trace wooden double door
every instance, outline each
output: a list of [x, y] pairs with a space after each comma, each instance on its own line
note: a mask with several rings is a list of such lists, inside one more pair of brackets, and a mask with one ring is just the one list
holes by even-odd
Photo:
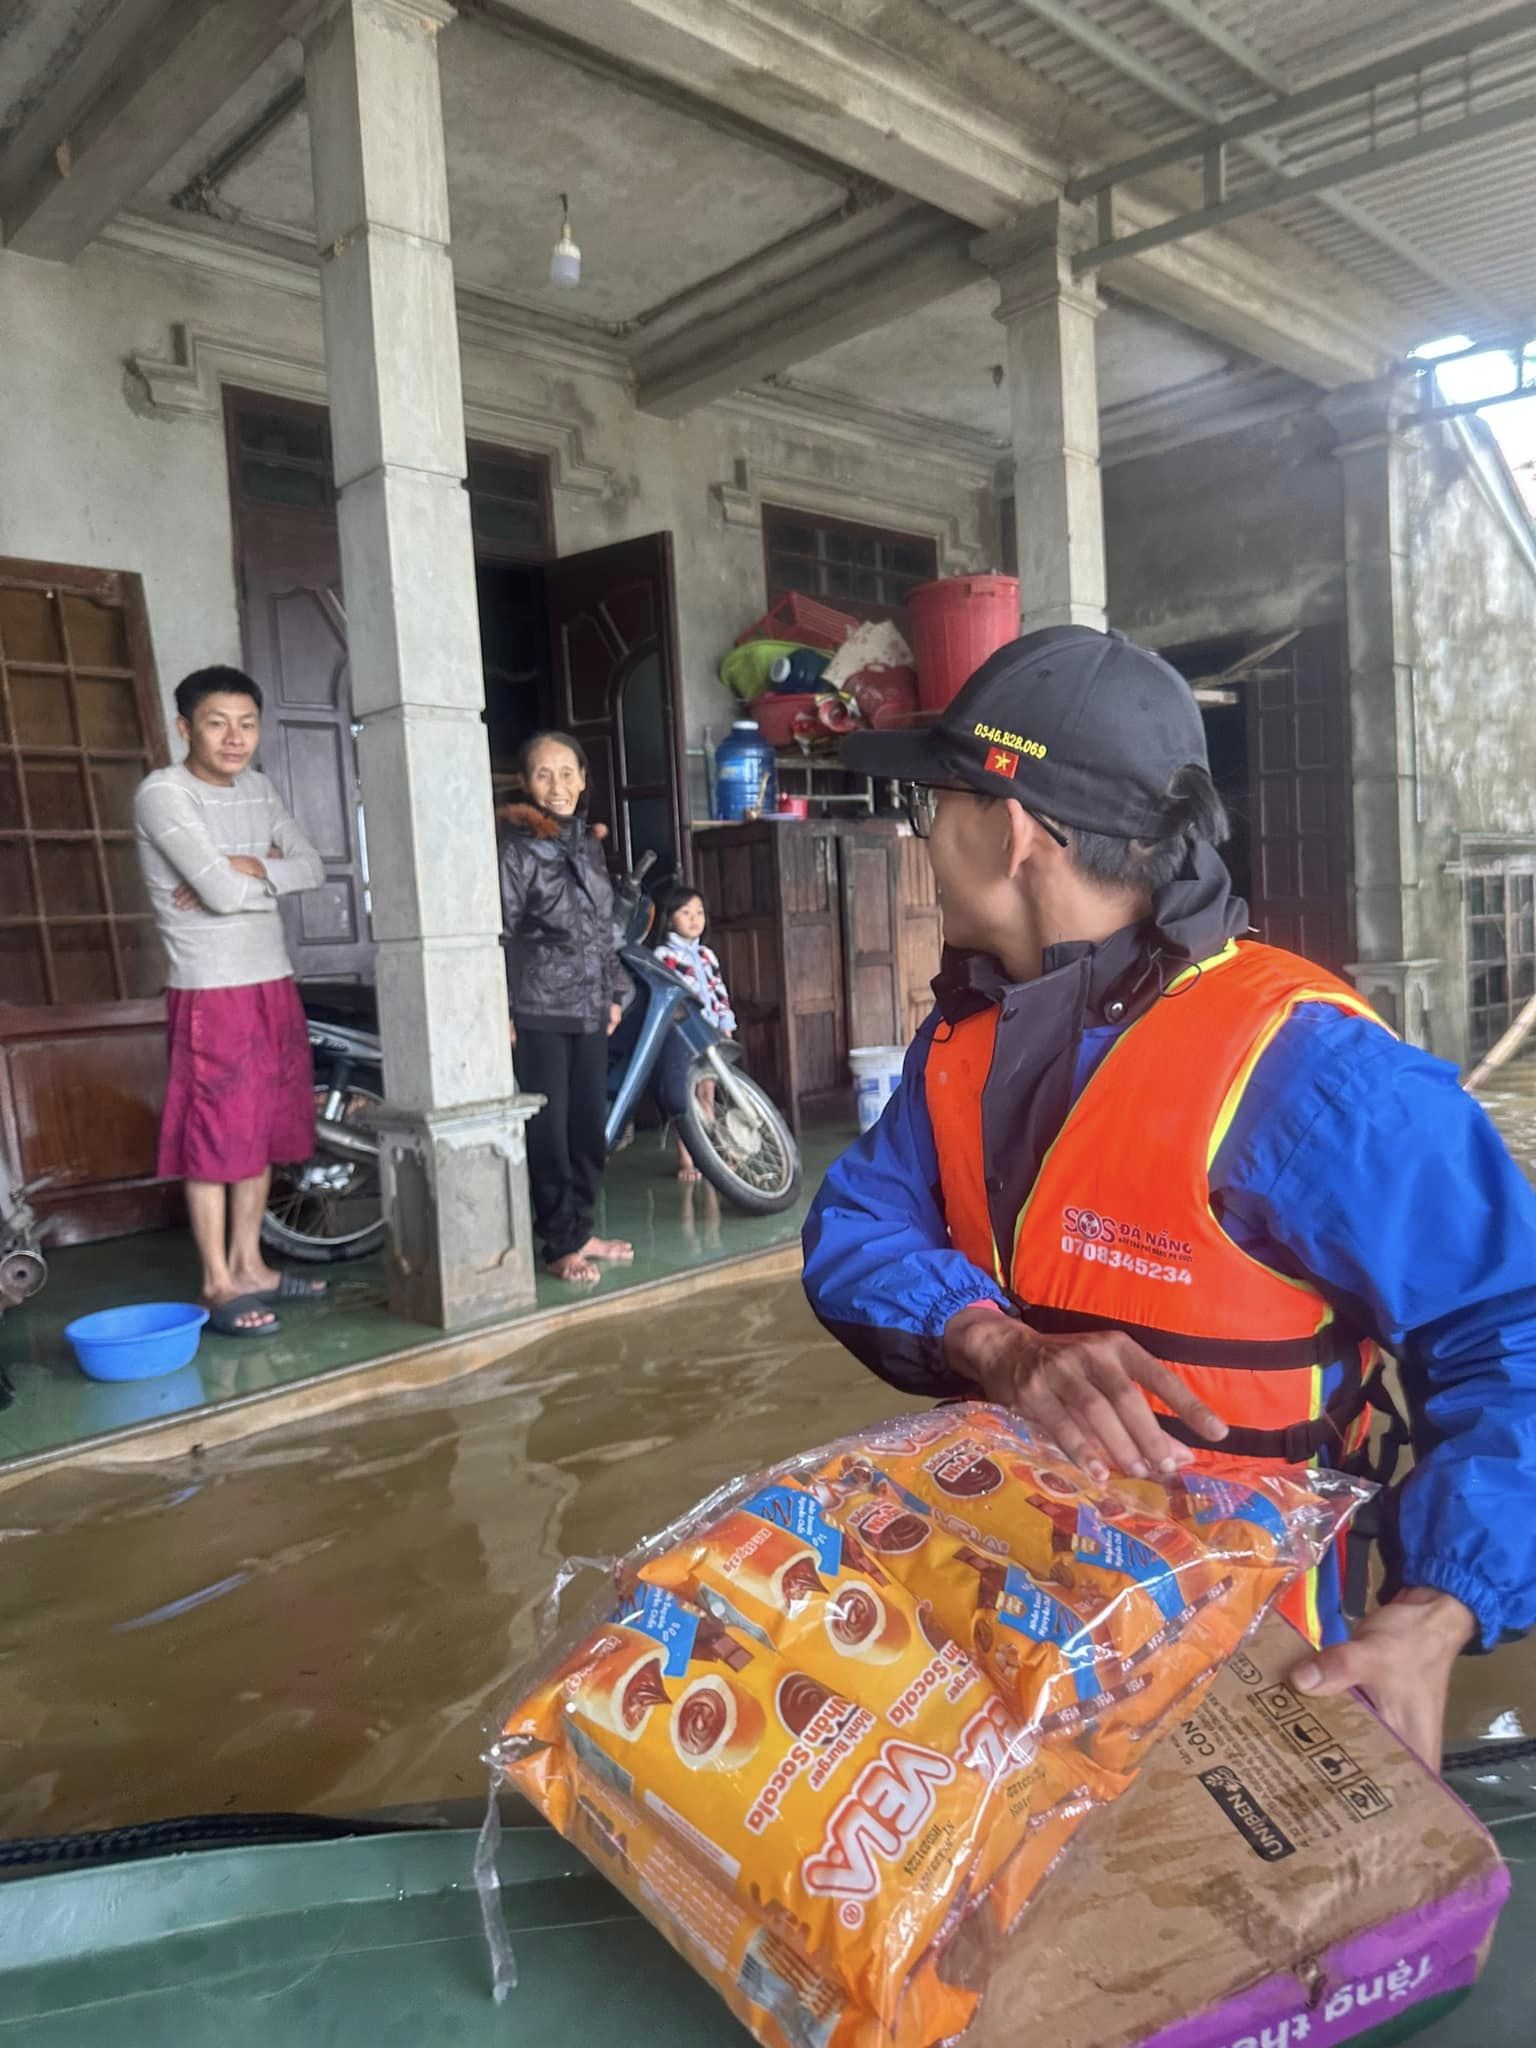
[[[657, 533], [557, 561], [543, 459], [472, 443], [469, 470], [493, 767], [506, 771], [517, 739], [545, 726], [567, 730], [580, 739], [591, 761], [590, 815], [608, 825], [615, 858], [627, 866], [645, 849], [682, 872], [687, 864], [686, 792], [670, 536]], [[326, 868], [322, 887], [283, 904], [291, 952], [299, 978], [371, 979], [373, 947], [368, 914], [367, 847], [352, 713], [346, 619], [327, 417], [322, 409], [233, 389], [226, 394], [226, 425], [245, 660], [268, 697], [261, 764], [319, 849]], [[542, 613], [539, 632], [527, 629], [530, 608]]]
[[1347, 659], [1343, 623], [1326, 623], [1285, 636], [1253, 634], [1165, 649], [1167, 658], [1190, 679], [1226, 685], [1233, 703], [1208, 706], [1204, 714], [1213, 776], [1230, 812], [1233, 835], [1226, 851], [1237, 889], [1249, 899], [1254, 925], [1267, 943], [1298, 953], [1339, 974], [1354, 957], [1351, 740]]

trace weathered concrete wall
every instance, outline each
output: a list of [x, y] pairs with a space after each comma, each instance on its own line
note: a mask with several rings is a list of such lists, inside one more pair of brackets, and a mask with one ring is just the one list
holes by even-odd
[[1285, 418], [1111, 466], [1103, 473], [1110, 623], [1145, 643], [1168, 646], [1241, 632], [1277, 632], [1339, 618], [1344, 610], [1342, 487], [1330, 428], [1310, 409]]
[[[190, 272], [170, 286], [163, 273], [92, 250], [73, 267], [0, 254], [0, 554], [138, 572], [144, 577], [151, 629], [164, 686], [198, 664], [241, 659], [222, 424], [216, 417], [190, 422], [147, 418], [125, 392], [125, 363], [134, 352], [165, 353], [172, 318], [230, 331], [251, 312], [245, 298]], [[265, 322], [269, 332], [299, 345], [304, 325], [300, 304], [278, 299]]]
[[[144, 575], [152, 634], [166, 695], [183, 672], [206, 661], [239, 660], [240, 641], [218, 378], [293, 395], [324, 396], [318, 291], [299, 271], [278, 287], [98, 244], [68, 269], [0, 254], [0, 554], [134, 570]], [[518, 354], [462, 322], [465, 400], [475, 438], [551, 453], [557, 547], [562, 555], [665, 529], [674, 535], [681, 661], [690, 738], [729, 719], [731, 702], [714, 676], [719, 658], [765, 600], [760, 502], [781, 502], [934, 534], [947, 567], [989, 566], [990, 476], [974, 461], [935, 447], [912, 448], [802, 416], [770, 400], [716, 406], [674, 423], [637, 413], [618, 367], [568, 364], [557, 344]], [[135, 358], [170, 358], [176, 325], [201, 337], [202, 375], [188, 375], [171, 411], [130, 367]]]
[[1500, 493], [1497, 458], [1487, 449], [1480, 462], [1454, 427], [1413, 433], [1408, 440], [1405, 499], [1410, 563], [1422, 917], [1428, 948], [1442, 959], [1443, 1034], [1437, 1029], [1436, 1050], [1457, 1062], [1466, 1059], [1466, 969], [1462, 879], [1450, 869], [1461, 851], [1460, 834], [1536, 838], [1536, 546], [1512, 499]]

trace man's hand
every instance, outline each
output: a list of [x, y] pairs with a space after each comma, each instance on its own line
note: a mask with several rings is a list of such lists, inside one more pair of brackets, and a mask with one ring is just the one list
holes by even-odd
[[1302, 1663], [1290, 1676], [1291, 1686], [1308, 1698], [1333, 1697], [1355, 1687], [1362, 1691], [1389, 1727], [1434, 1770], [1440, 1769], [1447, 1695], [1456, 1659], [1475, 1633], [1475, 1618], [1455, 1597], [1427, 1588], [1412, 1588], [1365, 1617], [1350, 1641], [1330, 1647]]
[[188, 883], [182, 883], [175, 890], [171, 899], [174, 909], [185, 912], [204, 908], [200, 898]]
[[229, 857], [228, 864], [238, 873], [263, 882], [267, 881], [267, 871], [262, 861], [252, 856], [234, 855]]
[[1194, 1453], [1163, 1430], [1146, 1397], [1150, 1392], [1212, 1444], [1226, 1435], [1228, 1426], [1184, 1385], [1175, 1372], [1122, 1333], [1103, 1330], [1063, 1336], [1041, 1333], [993, 1309], [978, 1305], [959, 1312], [945, 1328], [944, 1357], [954, 1371], [975, 1383], [986, 1400], [1019, 1412], [1104, 1484], [1113, 1468], [1134, 1478], [1169, 1476], [1190, 1463]]
[[515, 1047], [517, 1043], [517, 1034], [515, 1022], [509, 1015], [509, 1041], [511, 1046]]
[[612, 1035], [622, 1020], [623, 1014], [622, 1006], [616, 1002], [610, 1004], [607, 1031], [607, 1035]]

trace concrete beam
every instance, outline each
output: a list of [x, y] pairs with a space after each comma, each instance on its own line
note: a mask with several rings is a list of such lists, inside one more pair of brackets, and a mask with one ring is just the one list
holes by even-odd
[[732, 272], [726, 301], [711, 306], [712, 288], [686, 295], [667, 309], [665, 326], [636, 351], [637, 405], [645, 411], [674, 419], [974, 283], [983, 275], [969, 256], [970, 229], [963, 223], [933, 208], [890, 200], [856, 217], [832, 223], [808, 237], [796, 237], [791, 261], [773, 255]]
[[0, 219], [7, 247], [46, 260], [71, 262], [274, 50], [314, 12], [314, 0], [129, 0], [29, 119], [0, 167]]
[[[517, 0], [516, 14], [607, 53], [608, 57], [775, 129], [980, 230], [993, 230], [1059, 195], [1072, 168], [1112, 158], [1132, 138], [1122, 129], [916, 0], [747, 0], [701, 8], [695, 0]], [[1201, 246], [1158, 249], [1117, 269], [1116, 290], [1325, 387], [1373, 377], [1404, 341], [1404, 314], [1266, 223], [1201, 238]], [[1184, 202], [1187, 189], [1175, 180], [1121, 198], [1116, 216], [1127, 232], [1155, 224]]]

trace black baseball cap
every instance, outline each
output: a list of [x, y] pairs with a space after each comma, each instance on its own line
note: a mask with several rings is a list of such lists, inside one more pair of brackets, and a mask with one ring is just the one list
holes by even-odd
[[1081, 626], [1052, 626], [1025, 635], [1000, 647], [978, 668], [935, 722], [924, 729], [858, 732], [843, 739], [839, 760], [849, 771], [923, 785], [959, 784], [985, 795], [1010, 798], [1064, 826], [1122, 838], [1158, 838], [1172, 829], [1166, 792], [1177, 771], [1193, 763], [1209, 767], [1203, 723], [1191, 686], [1170, 664], [1120, 634]]

